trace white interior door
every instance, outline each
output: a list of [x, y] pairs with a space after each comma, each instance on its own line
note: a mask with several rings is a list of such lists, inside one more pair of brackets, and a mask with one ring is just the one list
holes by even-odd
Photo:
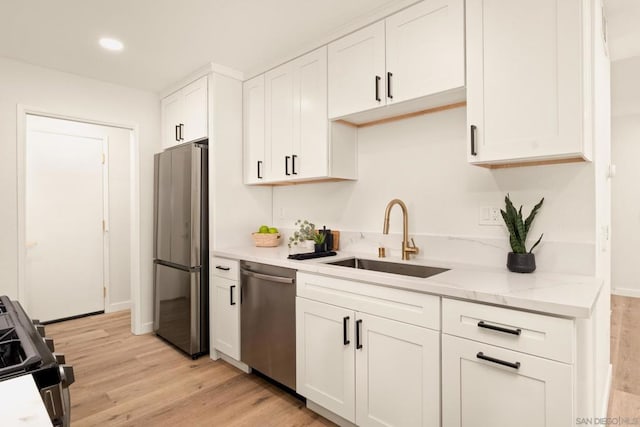
[[62, 318], [104, 310], [103, 288], [105, 281], [105, 246], [103, 224], [105, 216], [105, 186], [103, 156], [106, 145], [106, 139], [87, 136], [67, 134], [56, 131], [45, 131], [28, 127], [26, 146], [26, 253], [25, 262], [27, 307], [31, 316], [44, 321]]

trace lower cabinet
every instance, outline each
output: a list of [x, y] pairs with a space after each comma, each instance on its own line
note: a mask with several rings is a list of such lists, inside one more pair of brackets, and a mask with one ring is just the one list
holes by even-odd
[[212, 347], [217, 350], [237, 360], [240, 360], [240, 311], [239, 307], [240, 291], [240, 285], [239, 281], [213, 276], [212, 279], [210, 298], [214, 309], [213, 328], [214, 330]]
[[361, 426], [431, 426], [440, 424], [440, 347], [439, 332], [433, 330], [298, 297], [296, 301], [297, 343], [297, 392], [317, 404], [349, 421]]
[[482, 427], [486, 426], [499, 427], [557, 427], [573, 425], [573, 377], [571, 365], [470, 340], [442, 334], [442, 425], [446, 427]]

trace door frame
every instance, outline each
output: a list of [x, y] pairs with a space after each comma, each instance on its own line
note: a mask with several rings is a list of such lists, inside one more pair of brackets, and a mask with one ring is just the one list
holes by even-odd
[[[141, 307], [141, 284], [140, 275], [141, 271], [140, 252], [140, 173], [139, 162], [140, 156], [139, 133], [139, 125], [131, 123], [119, 123], [72, 115], [46, 109], [17, 104], [17, 113], [17, 216], [18, 292], [18, 301], [26, 302], [26, 264], [26, 223], [26, 153], [27, 115], [33, 115], [125, 129], [130, 131], [129, 149], [130, 153], [130, 186], [129, 190], [130, 204], [130, 234], [129, 238], [130, 250], [130, 281], [131, 329], [134, 334], [141, 334], [145, 332], [142, 322]], [[105, 312], [109, 305], [108, 291], [105, 300]], [[108, 244], [107, 235], [103, 240], [104, 244]], [[108, 193], [103, 196], [108, 199]], [[105, 281], [109, 275], [105, 275]]]

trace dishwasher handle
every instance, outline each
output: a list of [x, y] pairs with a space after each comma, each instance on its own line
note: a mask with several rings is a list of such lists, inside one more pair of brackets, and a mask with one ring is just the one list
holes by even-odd
[[287, 277], [276, 276], [258, 273], [248, 270], [243, 269], [241, 274], [258, 279], [274, 282], [286, 284], [293, 284], [295, 279]]

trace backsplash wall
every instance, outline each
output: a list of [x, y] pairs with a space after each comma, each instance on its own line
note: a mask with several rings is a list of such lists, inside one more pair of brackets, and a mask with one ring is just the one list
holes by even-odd
[[[590, 274], [593, 267], [594, 237], [594, 178], [592, 163], [583, 163], [490, 170], [468, 164], [466, 158], [466, 109], [461, 108], [359, 129], [358, 139], [359, 159], [359, 181], [349, 182], [323, 183], [277, 187], [273, 188], [273, 215], [275, 226], [289, 229], [297, 218], [307, 219], [329, 228], [375, 236], [381, 234], [386, 204], [393, 198], [401, 198], [408, 205], [410, 234], [428, 245], [427, 257], [461, 262], [451, 257], [475, 257], [469, 263], [502, 266], [507, 255], [500, 254], [500, 246], [508, 247], [505, 226], [484, 226], [478, 224], [480, 207], [503, 207], [504, 196], [509, 192], [515, 204], [524, 204], [526, 214], [543, 195], [545, 203], [531, 231], [531, 237], [545, 233], [539, 253], [539, 269]], [[398, 234], [402, 232], [401, 210], [395, 206], [391, 215], [391, 236], [385, 244], [399, 247]], [[487, 244], [499, 252], [491, 256], [486, 255]], [[371, 247], [379, 237], [372, 237]], [[469, 247], [469, 239], [477, 242]]]

